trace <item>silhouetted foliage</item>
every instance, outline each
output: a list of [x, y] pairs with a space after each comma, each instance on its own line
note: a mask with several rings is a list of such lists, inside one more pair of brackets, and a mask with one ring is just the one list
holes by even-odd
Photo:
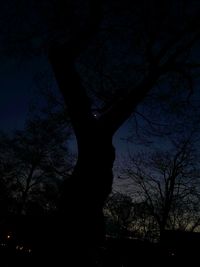
[[60, 125], [58, 120], [50, 117], [46, 118], [37, 117], [33, 119], [28, 120], [24, 129], [16, 131], [9, 136], [3, 135], [0, 141], [1, 157], [1, 176], [6, 186], [9, 193], [15, 201], [13, 209], [13, 212], [18, 213], [23, 213], [25, 212], [34, 213], [37, 206], [39, 212], [39, 205], [43, 209], [50, 209], [55, 208], [56, 202], [59, 192], [59, 188], [65, 179], [67, 179], [72, 167], [71, 153], [67, 147], [67, 139], [70, 135], [70, 131], [67, 125]]
[[120, 193], [115, 193], [110, 195], [104, 207], [104, 211], [106, 223], [106, 234], [114, 238], [122, 238], [146, 240], [154, 242], [158, 240], [158, 229], [157, 224], [150, 210], [147, 202], [135, 199], [136, 195], [130, 196]]
[[198, 161], [198, 154], [192, 138], [180, 140], [171, 144], [171, 149], [167, 148], [149, 153], [141, 153], [130, 155], [129, 162], [124, 167], [124, 175], [133, 180], [133, 190], [135, 193], [135, 197], [138, 202], [142, 201], [142, 202], [146, 203], [147, 212], [146, 217], [153, 217], [159, 227], [160, 235], [167, 229], [177, 229], [194, 231], [199, 226], [200, 218], [200, 212], [199, 208], [200, 198], [199, 170]]
[[130, 231], [129, 227], [133, 219], [133, 203], [131, 197], [128, 196], [120, 193], [113, 193], [108, 199], [105, 205], [104, 209], [104, 213], [106, 218], [107, 229], [107, 234], [116, 237], [123, 237], [128, 236], [132, 233], [128, 232]]

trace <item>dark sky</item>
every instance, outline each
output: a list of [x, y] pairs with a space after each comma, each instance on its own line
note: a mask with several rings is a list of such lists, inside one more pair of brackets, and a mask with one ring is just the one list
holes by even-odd
[[45, 68], [46, 64], [43, 59], [38, 57], [38, 58], [27, 61], [19, 62], [8, 60], [6, 65], [2, 66], [0, 72], [0, 83], [1, 87], [0, 94], [0, 129], [5, 131], [9, 131], [13, 129], [18, 128], [18, 129], [23, 128], [24, 122], [28, 115], [28, 108], [32, 99], [34, 98], [35, 91], [34, 76], [37, 72], [41, 71]]
[[0, 79], [1, 88], [0, 99], [0, 126], [2, 130], [9, 130], [14, 128], [18, 128], [22, 127], [25, 118], [27, 114], [27, 109], [28, 103], [32, 94], [32, 87], [31, 83], [30, 74], [28, 71], [16, 70], [12, 69], [9, 73], [4, 72]]

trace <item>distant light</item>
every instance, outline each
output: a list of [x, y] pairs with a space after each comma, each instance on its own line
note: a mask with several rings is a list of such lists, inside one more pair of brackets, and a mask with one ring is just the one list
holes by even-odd
[[10, 239], [12, 237], [9, 235], [7, 235], [7, 239]]
[[19, 250], [21, 251], [25, 248], [23, 246], [17, 245], [16, 248], [16, 250]]

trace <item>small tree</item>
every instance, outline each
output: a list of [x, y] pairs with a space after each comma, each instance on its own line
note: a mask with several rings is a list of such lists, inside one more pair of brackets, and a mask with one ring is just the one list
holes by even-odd
[[149, 212], [154, 218], [158, 225], [161, 237], [165, 229], [185, 228], [194, 230], [199, 223], [200, 213], [199, 205], [200, 201], [199, 174], [199, 171], [197, 163], [196, 152], [189, 139], [173, 143], [173, 146], [171, 150], [159, 151], [147, 154], [140, 153], [136, 155], [130, 156], [129, 164], [124, 169], [124, 173], [133, 180], [136, 195], [138, 201], [145, 202]]
[[[70, 153], [67, 147], [66, 137], [70, 135], [68, 127], [60, 127], [59, 121], [55, 121], [50, 117], [46, 118], [39, 117], [28, 120], [24, 130], [15, 131], [11, 136], [5, 136], [0, 139], [1, 160], [0, 165], [2, 172], [2, 178], [6, 181], [8, 188], [11, 193], [13, 198], [18, 202], [17, 214], [25, 213], [26, 209], [30, 207], [30, 203], [39, 203], [44, 208], [50, 208], [53, 195], [57, 197], [58, 195], [58, 186], [68, 174], [72, 166], [71, 164]], [[51, 189], [51, 195], [49, 192]]]

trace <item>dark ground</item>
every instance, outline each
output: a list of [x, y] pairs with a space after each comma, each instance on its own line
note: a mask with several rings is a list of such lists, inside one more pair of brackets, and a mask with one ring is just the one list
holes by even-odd
[[[200, 233], [195, 233], [172, 231], [166, 231], [163, 243], [153, 243], [136, 239], [114, 238], [107, 238], [103, 245], [96, 250], [90, 251], [89, 258], [95, 260], [96, 263], [86, 267], [94, 266], [99, 267], [141, 267], [145, 266], [152, 267], [199, 266], [200, 242]], [[79, 253], [70, 256], [70, 249], [66, 249], [66, 243], [64, 239], [54, 238], [50, 233], [54, 232], [54, 225], [48, 228], [49, 217], [42, 223], [41, 218], [26, 217], [20, 220], [11, 217], [5, 224], [0, 224], [0, 267], [13, 266], [29, 267], [36, 266], [72, 266], [69, 259], [77, 259], [78, 262], [82, 262], [81, 257], [84, 257], [84, 245], [88, 240], [80, 242], [81, 246], [78, 243], [79, 249]], [[63, 258], [60, 257], [60, 249], [64, 251], [62, 254]], [[63, 264], [64, 261], [69, 263]]]
[[[199, 247], [190, 244], [190, 248], [181, 246], [177, 249], [173, 244], [170, 248], [167, 244], [161, 246], [160, 244], [154, 244], [147, 242], [137, 240], [121, 239], [108, 239], [103, 247], [100, 248], [97, 254], [96, 259], [97, 264], [93, 266], [109, 267], [113, 266], [120, 267], [127, 267], [150, 266], [154, 267], [177, 266], [198, 266], [199, 256]], [[45, 257], [42, 250], [32, 249], [30, 244], [16, 244], [13, 240], [8, 240], [5, 242], [1, 241], [0, 254], [0, 266], [31, 266], [51, 266], [51, 257], [48, 257], [48, 252]], [[70, 266], [69, 263], [65, 265], [64, 264], [60, 265], [58, 259], [57, 266]], [[55, 254], [53, 258], [57, 258]]]

